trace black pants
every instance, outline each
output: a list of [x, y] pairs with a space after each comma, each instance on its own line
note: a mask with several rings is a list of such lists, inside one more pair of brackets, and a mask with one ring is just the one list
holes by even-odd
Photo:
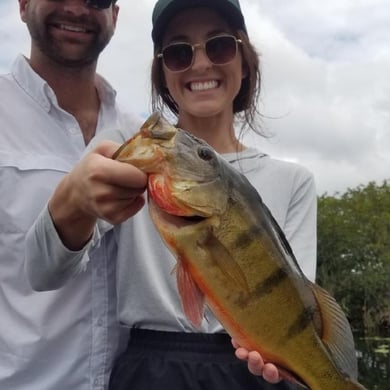
[[291, 390], [297, 388], [285, 382], [273, 385], [254, 375], [249, 372], [246, 364], [235, 357], [229, 336], [224, 334], [202, 334], [167, 332], [132, 329], [127, 350], [117, 359], [112, 372], [110, 380], [109, 390], [227, 390]]

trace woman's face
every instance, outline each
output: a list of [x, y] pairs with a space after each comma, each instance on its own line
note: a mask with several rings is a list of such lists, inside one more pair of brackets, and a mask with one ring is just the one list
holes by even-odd
[[[166, 85], [172, 97], [178, 105], [179, 111], [179, 116], [186, 115], [205, 118], [228, 112], [231, 116], [233, 112], [233, 100], [240, 90], [242, 78], [244, 77], [241, 52], [238, 46], [236, 55], [230, 63], [223, 65], [214, 65], [208, 58], [203, 48], [197, 47], [194, 52], [194, 59], [192, 65], [187, 70], [180, 72], [172, 72], [163, 63], [163, 69]], [[206, 8], [198, 8], [178, 13], [170, 22], [165, 32], [162, 43], [162, 47], [177, 42], [187, 42], [193, 45], [202, 44], [210, 38], [220, 35], [233, 34], [227, 22], [213, 10]]]

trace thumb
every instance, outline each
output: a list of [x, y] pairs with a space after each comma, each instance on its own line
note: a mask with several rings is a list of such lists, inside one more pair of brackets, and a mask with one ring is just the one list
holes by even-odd
[[106, 141], [99, 142], [96, 146], [92, 151], [93, 152], [108, 158], [112, 158], [114, 154], [121, 146], [122, 145], [116, 142], [105, 140]]

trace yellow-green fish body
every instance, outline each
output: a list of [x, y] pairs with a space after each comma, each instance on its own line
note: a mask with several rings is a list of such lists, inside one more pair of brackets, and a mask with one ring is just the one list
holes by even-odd
[[345, 315], [332, 297], [324, 290], [311, 282], [303, 275], [281, 230], [255, 189], [250, 184], [245, 177], [223, 160], [210, 146], [186, 132], [170, 125], [157, 114], [153, 114], [145, 123], [139, 133], [120, 148], [113, 158], [130, 163], [149, 173], [148, 191], [151, 216], [164, 241], [178, 259], [177, 282], [184, 310], [187, 316], [195, 325], [199, 325], [203, 317], [204, 303], [208, 305], [230, 335], [240, 344], [249, 350], [258, 350], [267, 361], [276, 364], [285, 376], [298, 382], [313, 390], [350, 390], [365, 389], [357, 381], [357, 367], [352, 333]]

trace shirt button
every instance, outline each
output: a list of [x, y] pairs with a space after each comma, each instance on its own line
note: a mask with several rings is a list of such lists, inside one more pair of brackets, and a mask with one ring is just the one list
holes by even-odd
[[97, 324], [99, 327], [103, 326], [103, 321], [100, 317], [97, 322]]
[[75, 127], [71, 127], [70, 129], [69, 127], [69, 132], [72, 134], [77, 134], [79, 131], [79, 129]]
[[104, 386], [104, 379], [99, 373], [99, 376], [95, 378], [94, 383], [94, 389], [97, 390], [103, 390]]

